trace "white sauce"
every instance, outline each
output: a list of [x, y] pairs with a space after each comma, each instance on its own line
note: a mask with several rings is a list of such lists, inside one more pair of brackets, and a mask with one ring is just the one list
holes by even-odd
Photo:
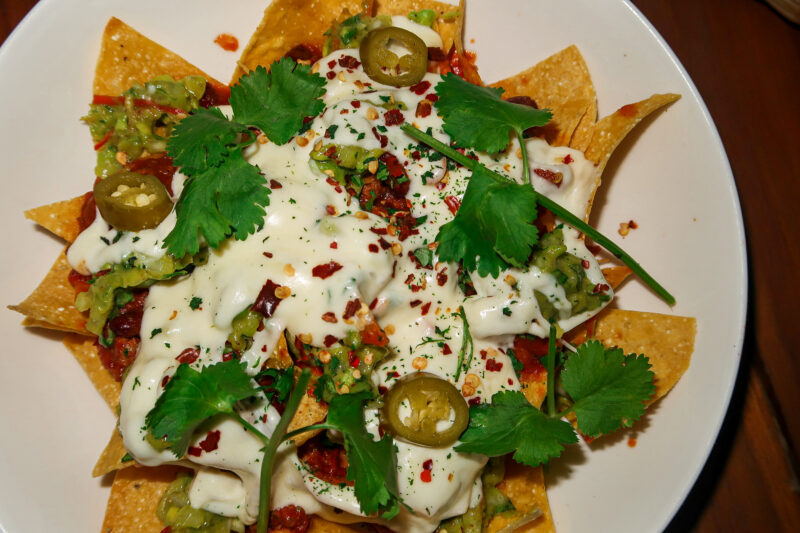
[[[441, 190], [434, 185], [443, 178], [443, 160], [415, 159], [416, 143], [396, 126], [385, 127], [381, 96], [406, 104], [403, 117], [423, 130], [430, 127], [435, 137], [448, 142], [435, 111], [425, 118], [415, 116], [417, 105], [433, 92], [439, 76], [425, 76], [432, 86], [419, 96], [407, 88], [396, 89], [375, 84], [359, 69], [347, 71], [336, 60], [345, 55], [358, 57], [358, 50], [341, 50], [319, 61], [319, 74], [335, 73], [327, 83], [326, 111], [310, 124], [315, 136], [305, 147], [296, 143], [255, 145], [248, 159], [282, 187], [272, 190], [263, 228], [244, 241], [228, 240], [188, 277], [152, 286], [146, 301], [140, 351], [122, 387], [120, 426], [126, 447], [141, 464], [152, 465], [179, 461], [170, 451], [157, 451], [145, 441], [144, 420], [162, 390], [162, 381], [177, 369], [176, 357], [186, 348], [198, 346], [201, 355], [194, 367], [220, 362], [233, 317], [252, 304], [267, 279], [291, 288], [292, 296], [282, 301], [243, 359], [254, 374], [284, 329], [311, 336], [313, 345], [321, 346], [326, 334], [341, 338], [356, 325], [341, 318], [348, 301], [375, 302], [374, 317], [389, 334], [393, 355], [376, 368], [372, 377], [378, 385], [390, 387], [398, 377], [415, 372], [411, 362], [419, 356], [427, 360], [425, 371], [453, 381], [462, 335], [462, 321], [456, 312], [463, 304], [474, 341], [475, 354], [470, 367], [455, 384], [460, 389], [468, 373], [481, 378], [473, 397], [488, 401], [499, 389], [519, 390], [519, 382], [504, 351], [519, 332], [547, 336], [547, 327], [532, 292], [542, 290], [561, 313], [559, 324], [565, 331], [600, 310], [570, 318], [570, 307], [554, 277], [536, 270], [509, 269], [496, 279], [472, 276], [477, 295], [466, 300], [457, 285], [455, 264], [436, 264], [435, 269], [418, 269], [408, 253], [434, 241], [440, 226], [453, 218], [445, 202], [446, 196], [462, 197], [469, 174], [465, 169], [451, 170]], [[384, 149], [394, 154], [408, 171], [413, 216], [428, 216], [416, 234], [401, 242], [390, 235], [376, 235], [369, 228], [386, 228], [386, 221], [374, 215], [357, 218], [358, 202], [337, 191], [309, 161], [309, 154], [318, 140], [380, 148], [372, 127], [389, 142]], [[480, 473], [487, 458], [397, 442], [398, 486], [403, 502], [399, 516], [387, 526], [396, 531], [423, 533], [433, 531], [442, 519], [461, 514], [481, 499]], [[232, 419], [221, 419], [211, 428], [222, 432], [217, 450], [180, 461], [198, 470], [189, 494], [193, 505], [252, 523], [257, 517], [261, 443]], [[352, 489], [329, 485], [310, 475], [297, 458], [294, 448], [285, 444], [276, 463], [272, 499], [273, 509], [294, 503], [337, 522], [364, 521]], [[77, 270], [95, 272], [133, 252], [155, 256], [165, 253], [160, 244], [174, 224], [174, 212], [157, 229], [125, 234], [112, 244], [116, 234], [99, 216], [70, 249], [69, 260]], [[560, 172], [564, 179], [559, 187], [539, 177], [533, 178], [536, 189], [583, 218], [591, 192], [592, 165], [577, 151], [532, 138], [525, 143], [533, 167]], [[605, 282], [597, 262], [572, 229], [564, 229], [567, 251], [589, 261], [588, 276], [595, 283]], [[495, 156], [480, 155], [483, 162], [512, 177], [522, 174], [514, 143], [506, 152]], [[262, 403], [241, 415], [269, 436], [280, 416], [272, 407]], [[343, 267], [325, 280], [312, 276], [313, 266], [335, 261]], [[440, 46], [426, 30], [402, 17], [395, 24], [415, 29], [429, 45]], [[402, 245], [402, 255], [393, 255], [391, 248], [369, 249], [381, 239]], [[426, 460], [434, 460], [431, 481], [424, 484], [419, 476]], [[376, 416], [367, 412], [368, 428], [377, 434]], [[427, 339], [443, 337], [451, 354]], [[188, 304], [195, 297], [203, 298], [201, 307], [193, 311]], [[485, 367], [490, 358], [503, 367], [492, 372]], [[321, 318], [326, 311], [337, 314], [336, 324]], [[330, 126], [337, 126], [332, 139], [323, 139]], [[509, 274], [517, 281], [513, 289], [504, 279]], [[380, 114], [374, 121], [367, 118], [372, 108]], [[206, 436], [197, 434], [193, 446]], [[356, 80], [368, 85], [359, 90]]]

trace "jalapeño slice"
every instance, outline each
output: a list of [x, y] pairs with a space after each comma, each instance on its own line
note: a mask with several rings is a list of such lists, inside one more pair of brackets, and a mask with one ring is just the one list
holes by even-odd
[[[468, 425], [469, 419], [469, 410], [466, 402], [456, 387], [447, 381], [428, 373], [416, 373], [397, 382], [384, 396], [384, 405], [382, 409], [382, 418], [387, 430], [396, 437], [415, 444], [433, 447], [447, 446], [455, 442]], [[440, 424], [446, 427], [439, 429]]]
[[123, 231], [136, 231], [155, 228], [164, 220], [173, 208], [173, 204], [165, 186], [154, 176], [125, 171], [121, 171], [111, 175], [97, 182], [94, 187], [94, 195], [97, 206], [104, 220], [118, 230]]
[[[362, 41], [360, 47], [360, 56], [366, 74], [372, 79], [380, 83], [397, 87], [411, 86], [419, 82], [427, 71], [427, 47], [424, 41], [411, 32], [397, 27], [383, 27], [371, 31]], [[406, 53], [399, 56], [393, 50], [405, 49]]]

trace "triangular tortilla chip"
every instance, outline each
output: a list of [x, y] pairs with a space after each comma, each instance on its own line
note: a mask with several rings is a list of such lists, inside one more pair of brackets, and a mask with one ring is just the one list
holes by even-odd
[[592, 137], [597, 118], [597, 103], [595, 98], [591, 103], [586, 112], [580, 120], [569, 143], [569, 146], [584, 153], [588, 147]]
[[107, 445], [96, 462], [92, 472], [92, 477], [100, 477], [110, 472], [119, 470], [127, 467], [136, 465], [136, 462], [132, 460], [122, 461], [129, 454], [124, 446], [122, 437], [116, 427], [115, 427]]
[[115, 380], [110, 373], [102, 364], [99, 357], [94, 337], [73, 334], [65, 337], [63, 342], [82, 367], [100, 395], [115, 415], [121, 389], [121, 383]]
[[102, 533], [158, 533], [164, 529], [164, 525], [156, 515], [156, 510], [161, 497], [169, 484], [174, 481], [178, 474], [188, 470], [184, 468], [173, 466], [161, 466], [159, 467], [143, 467], [127, 468], [117, 471], [112, 485], [102, 529]]
[[538, 508], [542, 512], [542, 516], [530, 523], [514, 529], [515, 533], [554, 533], [555, 529], [550, 510], [545, 488], [543, 472], [541, 467], [534, 468], [515, 462], [508, 456], [505, 461], [505, 476], [503, 480], [497, 487], [503, 494], [509, 498], [517, 510], [509, 514], [505, 513], [495, 516], [489, 524], [488, 531], [492, 533], [500, 530], [526, 514]]
[[573, 45], [542, 61], [530, 68], [511, 77], [492, 84], [493, 87], [501, 87], [505, 90], [504, 97], [521, 96], [529, 96], [537, 103], [538, 108], [547, 108], [554, 114], [550, 123], [541, 129], [547, 141], [552, 145], [561, 146], [569, 144], [575, 130], [583, 118], [596, 102], [595, 92], [587, 66], [577, 47]]
[[643, 119], [656, 110], [680, 98], [678, 94], [668, 93], [666, 94], [655, 94], [647, 99], [631, 104], [625, 105], [612, 114], [603, 118], [594, 125], [591, 141], [585, 151], [586, 158], [595, 163], [595, 187], [590, 199], [586, 217], [588, 219], [596, 192], [600, 185], [602, 172], [615, 149], [630, 131]]
[[86, 317], [74, 307], [75, 291], [68, 280], [68, 275], [72, 269], [66, 259], [66, 251], [62, 251], [48, 273], [39, 285], [24, 301], [17, 305], [7, 306], [13, 310], [18, 311], [34, 321], [29, 323], [35, 325], [62, 331], [66, 331], [89, 335], [85, 328]]
[[646, 355], [649, 359], [655, 376], [655, 393], [649, 404], [663, 396], [673, 387], [688, 368], [693, 351], [696, 332], [696, 318], [642, 312], [618, 310], [614, 309], [607, 312], [597, 321], [594, 336], [608, 347], [617, 346], [627, 354], [633, 353]]
[[181, 57], [144, 36], [117, 18], [112, 17], [107, 24], [103, 35], [100, 53], [96, 67], [93, 88], [94, 94], [114, 96], [120, 95], [136, 82], [143, 83], [158, 75], [168, 74], [177, 79], [190, 75], [200, 75], [213, 85], [224, 86], [224, 84], [213, 78]]
[[42, 206], [28, 210], [24, 212], [25, 217], [35, 222], [54, 234], [60, 237], [70, 243], [74, 241], [80, 232], [80, 228], [78, 220], [81, 214], [85, 201], [85, 194], [71, 199]]

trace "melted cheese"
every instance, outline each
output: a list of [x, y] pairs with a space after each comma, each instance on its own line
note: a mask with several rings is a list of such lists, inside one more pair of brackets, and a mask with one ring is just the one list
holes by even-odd
[[[310, 344], [321, 346], [326, 335], [342, 338], [357, 325], [341, 318], [348, 301], [375, 302], [374, 317], [389, 334], [392, 355], [373, 371], [375, 384], [390, 387], [399, 377], [415, 372], [414, 359], [424, 358], [426, 371], [461, 386], [469, 373], [481, 380], [472, 397], [488, 402], [496, 391], [521, 387], [505, 352], [517, 333], [547, 336], [547, 327], [532, 292], [544, 292], [561, 314], [560, 326], [566, 331], [593, 313], [571, 316], [570, 306], [554, 277], [535, 268], [507, 270], [496, 279], [472, 277], [478, 295], [466, 299], [458, 287], [455, 264], [436, 263], [433, 269], [420, 269], [409, 256], [412, 251], [433, 242], [440, 226], [453, 218], [445, 197], [462, 197], [470, 174], [463, 169], [449, 170], [445, 187], [435, 186], [445, 176], [443, 161], [418, 157], [416, 143], [396, 126], [386, 126], [381, 103], [389, 99], [405, 104], [404, 119], [445, 142], [449, 142], [434, 111], [427, 117], [415, 117], [417, 105], [433, 92], [439, 76], [426, 75], [430, 87], [421, 93], [377, 85], [357, 69], [341, 68], [337, 60], [346, 55], [358, 57], [358, 50], [341, 50], [319, 61], [319, 72], [327, 81], [324, 112], [309, 125], [314, 137], [307, 143], [254, 145], [248, 152], [249, 161], [281, 186], [272, 190], [263, 227], [244, 241], [230, 240], [211, 252], [207, 264], [198, 266], [190, 276], [152, 286], [146, 301], [140, 351], [122, 387], [120, 425], [126, 448], [145, 466], [179, 462], [171, 452], [154, 450], [145, 439], [145, 418], [163, 389], [161, 383], [177, 369], [176, 357], [186, 348], [198, 346], [201, 355], [194, 367], [220, 362], [233, 318], [253, 303], [266, 280], [289, 287], [293, 293], [281, 302], [243, 359], [255, 374], [265, 354], [270, 353], [284, 329], [311, 337]], [[398, 486], [403, 502], [399, 516], [386, 526], [394, 530], [415, 533], [432, 532], [441, 520], [462, 513], [481, 499], [480, 473], [487, 458], [457, 453], [450, 447], [434, 450], [397, 441]], [[309, 155], [318, 139], [342, 145], [357, 144], [368, 149], [381, 147], [381, 136], [386, 136], [384, 149], [395, 155], [408, 173], [413, 216], [428, 218], [405, 241], [370, 231], [388, 225], [379, 217], [359, 211], [357, 202], [327, 180], [310, 162]], [[261, 443], [232, 419], [219, 419], [210, 428], [222, 433], [217, 450], [180, 460], [198, 471], [189, 493], [193, 505], [252, 523], [258, 514]], [[274, 509], [293, 503], [337, 522], [383, 521], [362, 516], [352, 488], [329, 485], [309, 474], [291, 445], [284, 443], [276, 463], [272, 500]], [[157, 257], [164, 252], [159, 244], [174, 225], [174, 212], [157, 229], [117, 236], [99, 216], [70, 249], [69, 262], [79, 270], [95, 272], [135, 251]], [[560, 172], [564, 179], [559, 187], [537, 176], [533, 186], [583, 218], [591, 192], [592, 166], [580, 152], [532, 138], [525, 142], [532, 166]], [[476, 350], [469, 370], [454, 379], [463, 332], [458, 310], [463, 304]], [[598, 263], [573, 230], [564, 230], [568, 251], [589, 262], [588, 276], [595, 284], [604, 282]], [[269, 436], [280, 415], [263, 401], [240, 414]], [[505, 153], [479, 156], [482, 162], [514, 177], [522, 174], [514, 142]], [[312, 274], [313, 267], [334, 261], [343, 267], [325, 280]], [[430, 483], [421, 482], [420, 475], [427, 460], [433, 460]], [[377, 416], [367, 411], [368, 429], [377, 435]], [[327, 311], [340, 317], [335, 324], [322, 319]], [[403, 250], [376, 246], [381, 238]], [[188, 302], [202, 297], [201, 308], [191, 309]], [[451, 353], [442, 348], [430, 339], [443, 339]], [[513, 288], [504, 280], [509, 274], [517, 281]], [[197, 434], [193, 446], [205, 437]]]

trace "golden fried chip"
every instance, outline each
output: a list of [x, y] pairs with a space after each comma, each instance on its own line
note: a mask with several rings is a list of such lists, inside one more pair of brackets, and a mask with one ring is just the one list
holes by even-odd
[[306, 0], [274, 0], [266, 9], [262, 21], [243, 51], [236, 68], [231, 83], [237, 81], [239, 77], [260, 65], [270, 65], [298, 45], [303, 45], [321, 50], [324, 40], [323, 34], [331, 25], [334, 20], [338, 20], [346, 9], [348, 16], [361, 12], [362, 6], [361, 0], [316, 0], [310, 2]]
[[111, 410], [116, 414], [116, 408], [119, 402], [119, 397], [122, 385], [112, 377], [110, 373], [102, 364], [100, 360], [94, 338], [81, 335], [72, 334], [65, 337], [63, 342], [82, 367], [98, 392], [103, 398]]
[[554, 114], [550, 123], [541, 129], [545, 138], [550, 144], [559, 146], [568, 145], [578, 124], [596, 102], [595, 92], [588, 69], [577, 47], [573, 45], [540, 62], [528, 69], [504, 80], [491, 84], [494, 87], [501, 87], [505, 90], [504, 97], [521, 96], [529, 96], [534, 100], [539, 108], [547, 108]]
[[668, 93], [666, 94], [655, 94], [645, 100], [635, 103], [625, 105], [612, 114], [603, 118], [594, 125], [591, 141], [585, 151], [586, 158], [595, 163], [595, 187], [590, 199], [586, 217], [587, 221], [596, 192], [600, 185], [602, 172], [615, 149], [630, 131], [644, 118], [658, 109], [680, 98], [678, 94]]
[[85, 201], [85, 194], [72, 199], [42, 206], [28, 210], [24, 212], [25, 217], [35, 222], [52, 233], [62, 238], [68, 242], [74, 242], [80, 232], [80, 228], [78, 220], [81, 214]]
[[72, 332], [89, 335], [85, 328], [86, 317], [74, 307], [75, 291], [67, 279], [72, 268], [67, 261], [65, 251], [62, 251], [48, 273], [39, 285], [24, 301], [17, 305], [7, 306], [13, 310], [18, 311], [34, 322], [27, 322], [29, 324], [62, 331]]
[[199, 75], [205, 77], [208, 82], [217, 85], [224, 85], [176, 54], [147, 38], [117, 18], [112, 17], [107, 24], [103, 35], [100, 53], [96, 67], [93, 88], [94, 94], [112, 96], [120, 95], [136, 82], [143, 83], [158, 75], [168, 74], [177, 79], [190, 75]]
[[[287, 429], [287, 433], [303, 427], [320, 423], [326, 419], [327, 413], [327, 407], [319, 402], [312, 396], [308, 394], [304, 394], [301, 399], [297, 412], [291, 421]], [[293, 439], [296, 446], [300, 446], [321, 431], [308, 431], [299, 435]]]
[[119, 470], [137, 464], [132, 460], [122, 461], [127, 457], [128, 453], [124, 446], [122, 437], [116, 427], [115, 427], [107, 445], [96, 462], [92, 472], [92, 477], [100, 477], [110, 472]]
[[619, 310], [614, 309], [607, 312], [598, 319], [595, 329], [595, 337], [608, 347], [617, 346], [627, 354], [633, 353], [647, 355], [655, 375], [655, 393], [649, 403], [653, 402], [664, 395], [673, 387], [688, 368], [693, 351], [696, 332], [696, 318], [667, 315], [654, 313]]
[[163, 530], [164, 525], [156, 515], [156, 509], [161, 497], [169, 484], [174, 481], [178, 474], [188, 470], [184, 468], [173, 466], [160, 466], [158, 467], [143, 467], [127, 468], [117, 471], [112, 485], [102, 529], [102, 533], [156, 533]]
[[597, 119], [597, 112], [598, 112], [596, 99], [593, 99], [589, 107], [581, 118], [569, 142], [569, 146], [582, 152], [587, 149], [591, 140]]
[[503, 514], [495, 516], [489, 524], [488, 531], [494, 533], [518, 520], [523, 516], [538, 508], [542, 514], [539, 518], [525, 525], [514, 529], [515, 533], [551, 533], [555, 530], [546, 493], [543, 474], [541, 467], [534, 468], [517, 463], [508, 456], [505, 461], [505, 476], [503, 480], [497, 487], [504, 495], [510, 499], [516, 509], [513, 514]]

